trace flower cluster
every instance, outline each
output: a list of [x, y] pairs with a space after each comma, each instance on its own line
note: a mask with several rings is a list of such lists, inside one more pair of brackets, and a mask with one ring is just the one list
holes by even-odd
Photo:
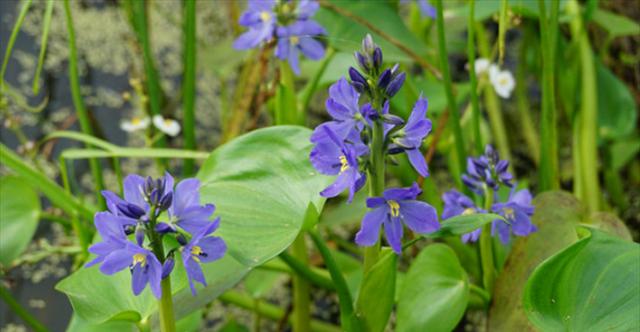
[[326, 34], [326, 30], [311, 18], [319, 8], [318, 2], [310, 0], [301, 0], [297, 2], [278, 0], [249, 0], [247, 10], [240, 16], [239, 23], [243, 26], [248, 27], [248, 31], [239, 36], [234, 42], [233, 46], [237, 49], [251, 49], [273, 40], [278, 40], [275, 53], [278, 58], [288, 61], [295, 74], [300, 74], [299, 63], [299, 57], [300, 53], [313, 60], [318, 60], [324, 57], [324, 46], [313, 37]]
[[[168, 173], [160, 179], [144, 178], [138, 175], [130, 175], [125, 178], [123, 185], [124, 199], [109, 190], [102, 193], [107, 203], [108, 211], [96, 213], [94, 223], [103, 241], [93, 244], [88, 251], [98, 256], [85, 266], [89, 267], [100, 263], [100, 272], [110, 275], [127, 268], [131, 270], [133, 294], [139, 295], [148, 283], [152, 292], [157, 298], [161, 297], [161, 280], [169, 276], [175, 265], [174, 256], [177, 251], [181, 254], [181, 259], [187, 274], [191, 290], [195, 294], [194, 281], [207, 285], [200, 264], [215, 261], [226, 253], [226, 243], [219, 237], [209, 236], [218, 228], [220, 221], [219, 217], [211, 221], [215, 208], [212, 204], [200, 205], [200, 181], [194, 178], [185, 179], [174, 186], [174, 180]], [[162, 237], [168, 235], [175, 237], [180, 246], [172, 248], [165, 255]]]
[[[159, 130], [165, 134], [174, 137], [178, 135], [181, 129], [180, 125], [177, 121], [172, 119], [166, 118], [160, 115], [155, 115], [153, 118], [153, 125]], [[120, 124], [120, 128], [124, 131], [129, 132], [133, 132], [146, 129], [148, 128], [151, 122], [150, 117], [134, 117], [130, 120], [123, 120]]]
[[[389, 112], [389, 101], [403, 85], [406, 73], [400, 71], [397, 64], [389, 68], [383, 68], [383, 53], [368, 34], [362, 42], [362, 49], [354, 54], [360, 70], [351, 67], [349, 71], [350, 83], [344, 76], [329, 88], [329, 97], [326, 102], [326, 108], [332, 119], [318, 126], [312, 134], [311, 141], [314, 145], [310, 155], [311, 164], [321, 173], [327, 175], [337, 175], [336, 181], [320, 193], [323, 197], [334, 197], [349, 190], [348, 203], [352, 201], [355, 193], [363, 187], [376, 162], [384, 169], [385, 156], [402, 153], [406, 153], [413, 168], [423, 177], [428, 176], [428, 167], [420, 149], [422, 142], [431, 130], [431, 121], [426, 118], [427, 100], [421, 97], [417, 100], [407, 121]], [[415, 185], [410, 188], [395, 188], [386, 190], [381, 197], [370, 197], [366, 204], [373, 210], [366, 215], [356, 241], [360, 245], [369, 246], [377, 242], [380, 226], [384, 226], [388, 242], [397, 253], [401, 252], [402, 220], [411, 229], [420, 233], [432, 232], [438, 229], [437, 215], [430, 205], [416, 200], [421, 190]]]
[[474, 65], [474, 69], [477, 75], [488, 75], [489, 81], [492, 85], [496, 93], [501, 97], [507, 99], [510, 97], [512, 92], [515, 87], [515, 80], [512, 73], [508, 70], [501, 70], [498, 65], [491, 63], [487, 58], [480, 58], [475, 60]]
[[[505, 220], [500, 219], [492, 221], [492, 237], [497, 234], [502, 243], [508, 243], [512, 232], [515, 236], [526, 236], [538, 229], [532, 222], [530, 218], [534, 212], [534, 208], [531, 202], [532, 198], [530, 193], [526, 188], [517, 192], [512, 182], [513, 177], [508, 170], [508, 161], [500, 159], [498, 153], [488, 144], [484, 154], [476, 158], [467, 158], [467, 173], [462, 176], [463, 183], [473, 192], [484, 197], [485, 202], [493, 203], [485, 209], [478, 207], [471, 198], [456, 190], [451, 190], [445, 193], [442, 198], [445, 204], [441, 219], [445, 220], [455, 216], [489, 212], [501, 215]], [[508, 199], [504, 202], [496, 202], [497, 192], [501, 185], [511, 188]], [[463, 242], [473, 242], [477, 241], [483, 229], [478, 229], [462, 236]]]

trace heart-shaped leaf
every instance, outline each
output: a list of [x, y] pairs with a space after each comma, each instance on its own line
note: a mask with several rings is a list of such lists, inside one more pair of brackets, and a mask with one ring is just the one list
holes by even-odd
[[[225, 290], [234, 286], [254, 267], [276, 256], [290, 245], [300, 231], [309, 203], [320, 209], [325, 201], [317, 194], [331, 181], [330, 177], [317, 175], [308, 159], [311, 146], [309, 142], [310, 130], [302, 127], [284, 126], [261, 129], [237, 138], [215, 150], [198, 173], [198, 177], [202, 182], [201, 203], [213, 203], [217, 206], [216, 215], [221, 217], [220, 228], [215, 235], [222, 237], [228, 246], [228, 254], [218, 261], [202, 265], [208, 286], [199, 288], [196, 297], [192, 296], [185, 279], [185, 273], [178, 258], [172, 278], [175, 314], [178, 319], [209, 303]], [[112, 320], [126, 320], [135, 322], [150, 316], [156, 311], [156, 302], [148, 289], [137, 297], [132, 294], [129, 272], [124, 271], [112, 276], [102, 275], [96, 267], [79, 270], [59, 283], [57, 289], [67, 294], [78, 316], [88, 322], [94, 324]]]
[[13, 176], [0, 177], [0, 264], [7, 266], [24, 251], [31, 240], [36, 230], [38, 224], [40, 209], [40, 202], [37, 193], [20, 178]]
[[523, 304], [526, 313], [531, 322], [542, 331], [640, 331], [640, 321], [637, 316], [640, 311], [640, 244], [623, 240], [594, 229], [583, 228], [581, 233], [586, 233], [584, 238], [543, 262], [533, 273], [527, 283], [524, 294]]
[[421, 252], [413, 262], [404, 279], [398, 303], [397, 316], [397, 331], [452, 331], [463, 316], [466, 308], [469, 296], [469, 284], [467, 275], [453, 250], [445, 244], [436, 243], [428, 246]]

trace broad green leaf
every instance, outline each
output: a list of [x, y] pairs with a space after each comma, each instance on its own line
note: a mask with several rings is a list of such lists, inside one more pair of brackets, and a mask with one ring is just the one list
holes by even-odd
[[[352, 19], [341, 15], [325, 8], [321, 8], [314, 18], [328, 31], [328, 43], [338, 50], [351, 54], [360, 48], [361, 41], [368, 32], [373, 36], [374, 40], [383, 50], [385, 61], [410, 61], [409, 57], [401, 50], [388, 41]], [[427, 54], [428, 48], [408, 30], [401, 18], [389, 3], [378, 1], [363, 1], [343, 0], [339, 1], [331, 0], [330, 4], [359, 17], [374, 25], [402, 44], [410, 48], [415, 52], [423, 56]]]
[[463, 316], [466, 308], [469, 296], [469, 283], [467, 274], [461, 265], [454, 251], [445, 244], [436, 243], [425, 247], [412, 263], [405, 277], [399, 299], [397, 311], [397, 331], [452, 331]]
[[636, 135], [620, 140], [614, 142], [608, 146], [610, 155], [610, 165], [613, 170], [618, 171], [628, 163], [636, 158], [640, 152], [640, 137]]
[[73, 313], [69, 325], [66, 330], [66, 332], [84, 332], [88, 331], [95, 332], [111, 332], [113, 331], [130, 332], [138, 331], [138, 329], [134, 323], [123, 321], [119, 321], [107, 322], [100, 324], [92, 324], [82, 319], [75, 313]]
[[629, 230], [623, 221], [618, 218], [615, 214], [608, 212], [595, 212], [590, 217], [589, 226], [592, 226], [600, 230], [609, 234], [617, 237], [624, 240], [631, 241], [633, 240], [631, 234]]
[[609, 140], [610, 139], [623, 139], [630, 134], [636, 127], [636, 122], [638, 109], [635, 99], [625, 84], [600, 62], [596, 62], [598, 93], [598, 134], [601, 139]]
[[30, 242], [36, 230], [38, 224], [40, 211], [40, 202], [37, 193], [21, 178], [14, 176], [5, 176], [0, 179], [0, 264], [7, 266], [24, 251]]
[[436, 232], [424, 236], [428, 238], [437, 238], [446, 236], [466, 234], [484, 226], [486, 224], [498, 219], [503, 219], [502, 216], [495, 214], [471, 214], [467, 215], [461, 215], [441, 221], [441, 228]]
[[[199, 288], [196, 297], [191, 295], [179, 257], [172, 278], [172, 287], [174, 294], [174, 307], [177, 318], [184, 317], [215, 299], [219, 294], [235, 285], [254, 267], [276, 256], [289, 246], [300, 230], [309, 203], [321, 208], [325, 200], [317, 194], [333, 179], [316, 174], [308, 160], [310, 148], [309, 138], [311, 131], [301, 127], [286, 126], [261, 129], [237, 138], [215, 150], [200, 170], [198, 177], [202, 182], [201, 203], [213, 203], [217, 206], [216, 215], [221, 217], [221, 225], [216, 234], [224, 239], [228, 247], [228, 255], [217, 261], [202, 265], [208, 286]], [[102, 275], [96, 267], [79, 270], [59, 283], [57, 289], [67, 294], [77, 314], [83, 319], [93, 324], [113, 320], [126, 320], [135, 322], [149, 317], [156, 312], [156, 301], [147, 288], [138, 298], [130, 290], [130, 273], [126, 270], [112, 276]], [[158, 321], [151, 317], [152, 327]]]
[[274, 287], [278, 280], [282, 278], [282, 273], [275, 271], [257, 269], [252, 271], [245, 277], [244, 281], [244, 285], [246, 290], [252, 297], [257, 299], [262, 298], [268, 294], [270, 290]]
[[532, 271], [545, 259], [563, 249], [577, 240], [575, 228], [584, 218], [584, 209], [575, 197], [565, 192], [545, 192], [534, 199], [535, 212], [531, 221], [538, 227], [537, 231], [525, 237], [516, 237], [504, 267], [496, 279], [492, 304], [489, 314], [489, 329], [493, 331], [534, 331], [521, 306], [524, 287]]
[[619, 239], [596, 230], [581, 229], [585, 237], [559, 253], [548, 259], [535, 269], [526, 285], [523, 304], [528, 317], [535, 326], [544, 331], [640, 331], [640, 321], [637, 316], [640, 311], [640, 245]]
[[394, 302], [396, 283], [397, 256], [390, 248], [383, 248], [380, 254], [379, 259], [364, 276], [360, 292], [356, 301], [355, 310], [355, 315], [365, 324], [365, 331], [372, 332], [379, 332], [384, 331], [393, 308]]
[[640, 25], [627, 17], [620, 15], [614, 13], [601, 8], [599, 8], [594, 11], [593, 18], [594, 21], [608, 31], [611, 37], [628, 36], [636, 35], [640, 34]]

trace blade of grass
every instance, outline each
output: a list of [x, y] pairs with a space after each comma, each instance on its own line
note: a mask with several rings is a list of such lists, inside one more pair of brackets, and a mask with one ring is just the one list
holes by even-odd
[[558, 1], [553, 2], [550, 20], [547, 20], [547, 13], [544, 0], [539, 0], [539, 15], [541, 39], [542, 67], [542, 109], [540, 134], [541, 138], [540, 161], [540, 191], [552, 190], [559, 188], [558, 168], [557, 127], [556, 104], [554, 82], [555, 56], [555, 32], [557, 28], [558, 12]]
[[[441, 71], [443, 76], [444, 86], [448, 106], [450, 115], [449, 124], [454, 135], [455, 147], [455, 151], [459, 168], [458, 167], [459, 172], [465, 168], [466, 155], [464, 147], [464, 141], [460, 121], [460, 117], [453, 92], [452, 81], [448, 63], [447, 51], [444, 27], [443, 4], [442, 0], [436, 0], [437, 14], [438, 49], [439, 51]], [[459, 180], [460, 174], [455, 174], [454, 177]]]
[[25, 17], [31, 5], [32, 0], [28, 0], [24, 2], [10, 36], [5, 53], [4, 59], [2, 65], [0, 72], [0, 92], [4, 91], [4, 78], [9, 59], [16, 39]]
[[37, 67], [34, 78], [32, 88], [33, 93], [36, 95], [39, 93], [40, 84], [39, 86], [39, 77], [40, 77], [44, 62], [44, 59], [46, 52], [48, 37], [54, 5], [54, 0], [47, 0], [47, 3], [43, 23], [43, 30], [41, 38], [41, 47], [39, 55]]
[[[82, 132], [88, 135], [93, 135], [93, 130], [91, 126], [89, 115], [82, 98], [79, 80], [78, 63], [74, 25], [69, 0], [65, 0], [64, 4], [68, 34], [69, 52], [69, 76], [70, 86], [73, 102], [75, 108]], [[95, 182], [95, 193], [98, 204], [102, 209], [106, 209], [106, 205], [104, 199], [100, 193], [104, 188], [104, 183], [102, 175], [102, 169], [98, 160], [90, 158], [89, 162], [92, 175]]]
[[[184, 36], [185, 40], [184, 51], [183, 97], [183, 123], [184, 147], [188, 150], [193, 150], [196, 148], [195, 135], [195, 108], [196, 86], [196, 0], [186, 0], [184, 3]], [[194, 171], [194, 162], [191, 158], [184, 161], [183, 175], [187, 177], [192, 175]]]
[[307, 85], [302, 93], [302, 111], [306, 113], [312, 98], [321, 78], [325, 72], [329, 64], [333, 58], [335, 54], [335, 50], [333, 48], [329, 47], [326, 52], [326, 55], [319, 68], [314, 75], [313, 78]]
[[506, 31], [508, 27], [507, 15], [508, 7], [508, 0], [501, 0], [500, 10], [499, 15], [499, 25], [498, 42], [499, 64], [502, 65], [504, 60], [505, 46], [505, 41]]
[[66, 149], [62, 154], [68, 159], [110, 158], [118, 157], [121, 158], [126, 158], [177, 159], [207, 159], [210, 153], [196, 151], [192, 151], [180, 149], [158, 148], [124, 148], [120, 147], [114, 150], [108, 151], [93, 149]]
[[475, 49], [475, 0], [469, 0], [468, 32], [467, 49], [467, 54], [469, 65], [469, 72], [471, 88], [470, 93], [473, 119], [473, 131], [475, 144], [476, 154], [482, 154], [484, 147], [481, 136], [480, 127], [480, 121], [481, 117], [477, 91], [477, 79], [475, 69], [476, 50]]
[[525, 25], [519, 53], [520, 51], [516, 73], [516, 82], [515, 93], [519, 116], [524, 138], [528, 146], [528, 153], [536, 165], [539, 166], [540, 162], [540, 146], [538, 134], [534, 127], [534, 123], [531, 114], [529, 100], [527, 94], [527, 81], [526, 70], [527, 58], [526, 60], [527, 50], [531, 41], [531, 28]]

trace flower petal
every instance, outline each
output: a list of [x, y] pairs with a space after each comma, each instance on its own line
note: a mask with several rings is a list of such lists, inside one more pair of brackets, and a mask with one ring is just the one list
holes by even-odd
[[439, 225], [436, 209], [427, 203], [420, 201], [399, 201], [400, 209], [400, 213], [405, 224], [410, 229], [415, 232], [420, 234], [429, 233], [436, 231], [440, 228], [440, 223]]
[[429, 177], [428, 167], [425, 159], [421, 152], [417, 147], [413, 149], [409, 149], [405, 150], [409, 160], [414, 169], [423, 177]]
[[198, 244], [202, 249], [206, 256], [200, 257], [201, 262], [208, 263], [219, 259], [223, 257], [226, 252], [227, 248], [226, 244], [222, 238], [218, 237], [210, 236], [200, 240]]
[[132, 253], [125, 249], [121, 249], [115, 251], [110, 254], [105, 258], [103, 263], [100, 267], [100, 271], [105, 274], [111, 275], [122, 270], [126, 268], [132, 264]]
[[362, 220], [361, 227], [357, 234], [356, 233], [355, 241], [358, 245], [363, 246], [371, 246], [375, 244], [379, 239], [380, 228], [383, 223], [388, 217], [388, 209], [386, 205], [377, 208], [366, 213]]
[[402, 246], [401, 241], [403, 234], [403, 227], [401, 222], [397, 219], [393, 220], [389, 219], [383, 223], [384, 227], [385, 234], [387, 241], [395, 253], [396, 252], [399, 256], [402, 251]]

